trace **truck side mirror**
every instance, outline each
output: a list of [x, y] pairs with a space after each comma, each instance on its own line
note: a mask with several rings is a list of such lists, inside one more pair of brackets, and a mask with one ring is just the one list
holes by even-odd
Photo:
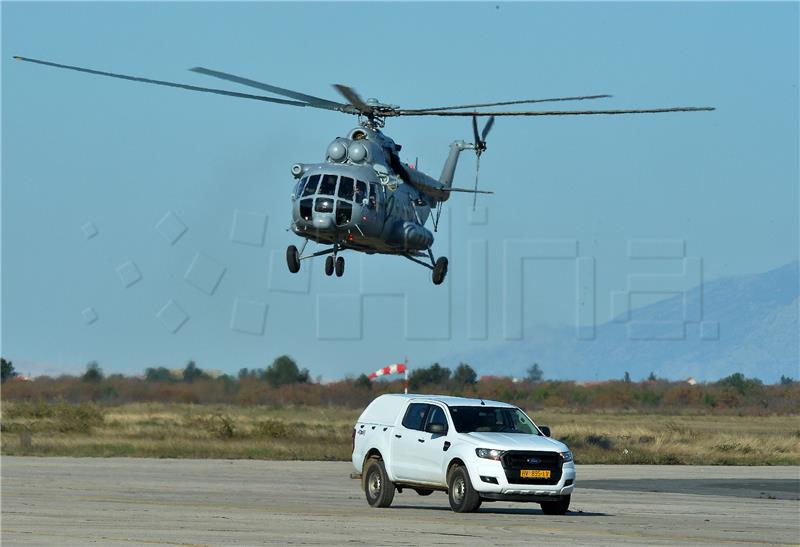
[[425, 430], [426, 432], [434, 434], [447, 434], [447, 426], [443, 424], [435, 423], [430, 423], [426, 425]]
[[549, 427], [550, 426], [539, 426], [539, 428], [543, 434], [547, 437], [550, 437], [551, 435], [551, 431]]

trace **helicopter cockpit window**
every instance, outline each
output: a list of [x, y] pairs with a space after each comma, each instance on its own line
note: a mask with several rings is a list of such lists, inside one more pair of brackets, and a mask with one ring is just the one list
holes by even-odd
[[349, 223], [351, 219], [352, 213], [352, 204], [341, 200], [337, 200], [336, 207], [336, 224], [340, 226]]
[[335, 195], [337, 176], [335, 175], [326, 174], [324, 175], [320, 184], [318, 194], [331, 195]]
[[360, 205], [367, 196], [367, 184], [360, 180], [356, 182], [356, 186], [355, 201]]
[[338, 191], [338, 196], [341, 198], [352, 201], [354, 192], [354, 181], [352, 178], [343, 176], [340, 180]]
[[315, 207], [315, 211], [320, 212], [333, 212], [334, 202], [333, 198], [320, 197], [316, 199]]
[[300, 179], [300, 180], [297, 184], [295, 191], [295, 196], [299, 196], [302, 194], [303, 188], [307, 180], [307, 176]]
[[313, 217], [312, 211], [313, 199], [304, 199], [300, 201], [300, 217], [307, 221], [311, 221]]
[[302, 194], [304, 196], [308, 196], [314, 194], [317, 188], [318, 182], [320, 178], [320, 175], [314, 175], [309, 177], [308, 181], [306, 185]]

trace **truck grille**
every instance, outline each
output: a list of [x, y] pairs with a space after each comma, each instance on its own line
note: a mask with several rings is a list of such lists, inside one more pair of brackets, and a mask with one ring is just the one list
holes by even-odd
[[[562, 473], [562, 459], [560, 454], [555, 452], [523, 451], [509, 451], [504, 454], [501, 460], [508, 484], [552, 485], [559, 483]], [[520, 478], [520, 469], [547, 470], [551, 470], [551, 477], [547, 479], [539, 478]], [[534, 460], [532, 464], [529, 460]]]

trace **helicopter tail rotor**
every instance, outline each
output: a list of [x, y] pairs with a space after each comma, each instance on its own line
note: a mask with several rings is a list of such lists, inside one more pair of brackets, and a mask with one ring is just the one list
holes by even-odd
[[476, 155], [476, 171], [473, 195], [473, 212], [475, 209], [476, 211], [479, 179], [480, 159], [481, 154], [486, 150], [486, 139], [493, 126], [495, 121], [495, 117], [491, 115], [480, 134], [478, 131], [477, 117], [473, 115], [472, 118], [472, 125], [474, 140], [474, 148]]

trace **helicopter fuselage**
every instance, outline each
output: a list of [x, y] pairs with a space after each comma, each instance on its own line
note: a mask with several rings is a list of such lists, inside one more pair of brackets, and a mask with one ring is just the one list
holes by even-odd
[[[297, 180], [292, 196], [292, 230], [296, 235], [318, 243], [338, 245], [342, 249], [349, 249], [370, 253], [419, 255], [433, 244], [434, 235], [424, 226], [436, 201], [407, 182], [411, 168], [400, 164], [395, 152], [400, 149], [393, 141], [378, 131], [358, 127], [350, 132], [349, 138], [338, 138], [329, 146], [325, 163], [295, 164], [291, 171]], [[418, 178], [426, 174], [412, 173]]]

